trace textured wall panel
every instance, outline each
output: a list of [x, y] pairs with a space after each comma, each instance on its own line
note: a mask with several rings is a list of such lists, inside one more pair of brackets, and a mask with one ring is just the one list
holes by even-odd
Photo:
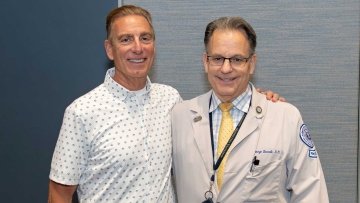
[[211, 20], [220, 16], [239, 15], [245, 18], [252, 24], [258, 35], [258, 64], [254, 81], [256, 86], [271, 89], [280, 93], [299, 108], [305, 121], [309, 127], [321, 158], [328, 186], [331, 202], [357, 202], [357, 175], [358, 137], [359, 131], [358, 127], [359, 77], [359, 0], [323, 0], [319, 1], [305, 0], [301, 1], [281, 0], [255, 1], [251, 0], [245, 1], [216, 1], [200, 0], [196, 1], [186, 0], [182, 1], [154, 0], [147, 2], [138, 0], [120, 1], [125, 4], [135, 4], [145, 7], [152, 13], [157, 36], [157, 60], [152, 75], [152, 80], [171, 85], [177, 88], [186, 100], [191, 98], [209, 89], [202, 67], [201, 60], [203, 49], [203, 34], [206, 24]]

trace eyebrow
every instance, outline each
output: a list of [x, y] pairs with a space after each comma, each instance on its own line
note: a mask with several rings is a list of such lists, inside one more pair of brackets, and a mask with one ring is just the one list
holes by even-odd
[[142, 32], [140, 35], [140, 36], [149, 35], [153, 38], [154, 38], [154, 34], [150, 32]]
[[239, 54], [234, 55], [230, 57], [226, 57], [220, 54], [213, 54], [210, 56], [214, 57], [218, 57], [229, 58], [236, 58], [234, 57], [239, 58], [248, 58], [244, 56]]
[[[121, 34], [115, 37], [118, 39], [124, 37], [135, 37], [135, 35], [133, 34], [128, 33], [125, 33]], [[150, 32], [141, 32], [139, 36], [149, 35], [153, 37], [155, 36]]]
[[131, 37], [135, 35], [129, 34], [121, 34], [116, 37], [118, 38], [127, 37]]

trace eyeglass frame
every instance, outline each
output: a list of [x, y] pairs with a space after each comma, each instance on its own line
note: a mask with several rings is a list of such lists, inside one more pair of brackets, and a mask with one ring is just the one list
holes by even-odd
[[[249, 56], [249, 57], [244, 58], [236, 57], [231, 57], [229, 58], [221, 56], [215, 56], [207, 55], [207, 58], [210, 64], [210, 65], [217, 66], [223, 66], [225, 62], [226, 59], [228, 59], [231, 66], [235, 67], [239, 67], [247, 63], [251, 58], [254, 54], [255, 53], [251, 53]], [[220, 64], [213, 64], [209, 58], [213, 58], [215, 57], [220, 58], [222, 59], [222, 63]], [[241, 59], [240, 62], [240, 64], [234, 66], [233, 63], [234, 58], [235, 60], [237, 59]]]

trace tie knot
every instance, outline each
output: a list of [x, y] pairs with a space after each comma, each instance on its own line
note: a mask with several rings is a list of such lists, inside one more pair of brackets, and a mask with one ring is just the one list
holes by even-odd
[[221, 103], [219, 106], [222, 112], [229, 112], [230, 110], [233, 106], [233, 105], [234, 104], [230, 103], [226, 102], [228, 103]]

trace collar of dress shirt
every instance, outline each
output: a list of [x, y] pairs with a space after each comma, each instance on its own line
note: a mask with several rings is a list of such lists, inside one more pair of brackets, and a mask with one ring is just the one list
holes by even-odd
[[[252, 89], [250, 84], [249, 83], [246, 90], [234, 100], [232, 102], [233, 104], [237, 109], [247, 113], [249, 108], [252, 94]], [[213, 91], [211, 95], [211, 102], [209, 110], [209, 112], [212, 112], [216, 110], [221, 102], [219, 98], [216, 95], [214, 91]]]
[[104, 86], [108, 89], [108, 91], [112, 94], [117, 98], [124, 100], [128, 97], [136, 94], [141, 95], [141, 96], [149, 93], [151, 89], [151, 82], [149, 78], [150, 77], [147, 77], [147, 81], [144, 89], [143, 90], [135, 91], [131, 91], [127, 89], [118, 83], [113, 79], [113, 77], [115, 73], [115, 68], [109, 68], [111, 69], [107, 70], [104, 82]]

